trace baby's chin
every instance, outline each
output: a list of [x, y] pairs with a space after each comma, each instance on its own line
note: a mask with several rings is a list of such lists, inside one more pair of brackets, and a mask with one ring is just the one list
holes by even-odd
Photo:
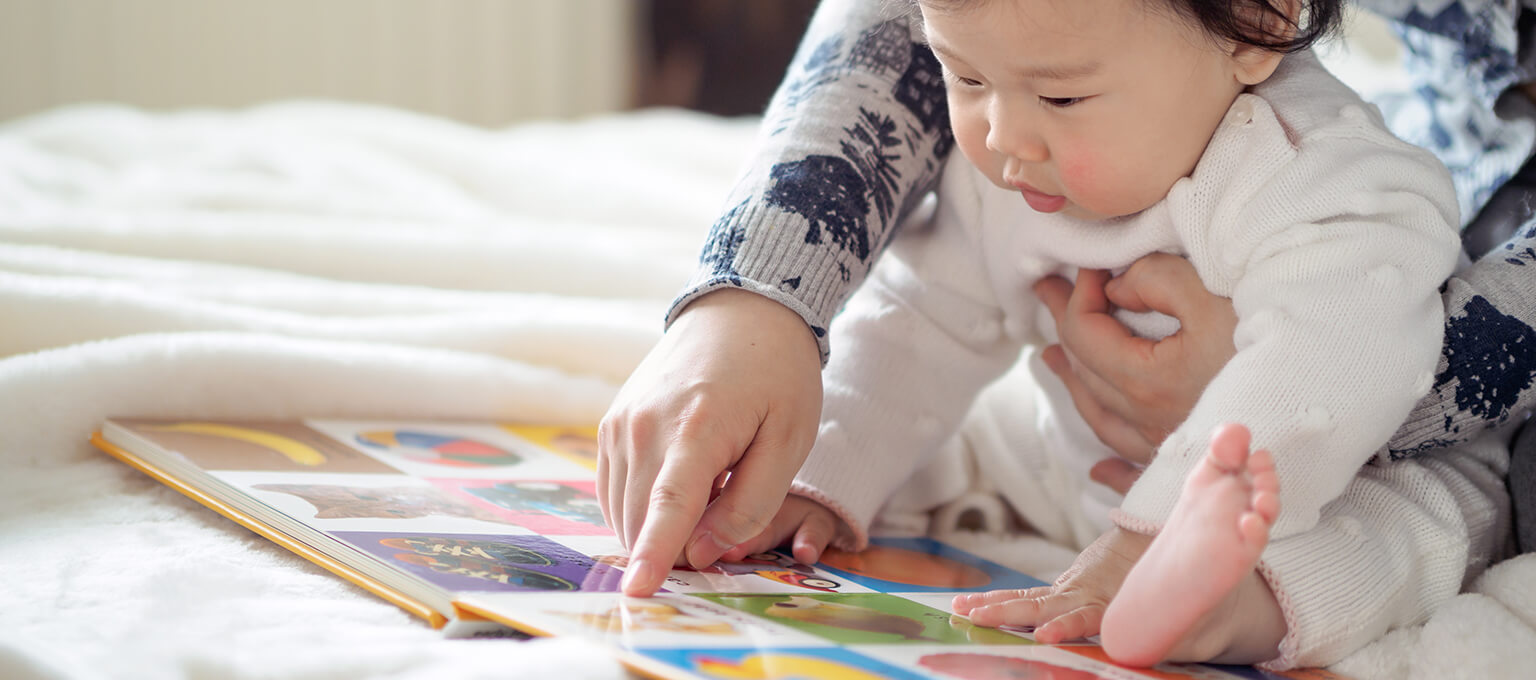
[[1155, 204], [1137, 207], [1128, 211], [1125, 206], [1118, 206], [1114, 208], [1105, 210], [1095, 210], [1074, 201], [1069, 197], [1067, 202], [1057, 214], [1085, 221], [1094, 221], [1113, 222], [1138, 215]]

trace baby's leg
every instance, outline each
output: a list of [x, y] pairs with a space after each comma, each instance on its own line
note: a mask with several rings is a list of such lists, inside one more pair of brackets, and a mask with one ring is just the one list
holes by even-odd
[[1101, 636], [1105, 651], [1117, 661], [1133, 665], [1150, 665], [1164, 660], [1250, 663], [1274, 658], [1287, 627], [1278, 601], [1255, 570], [1279, 509], [1278, 483], [1272, 459], [1266, 451], [1249, 452], [1249, 434], [1242, 426], [1227, 425], [1214, 433], [1207, 455], [1191, 473], [1166, 524], [1130, 573], [1104, 613]]

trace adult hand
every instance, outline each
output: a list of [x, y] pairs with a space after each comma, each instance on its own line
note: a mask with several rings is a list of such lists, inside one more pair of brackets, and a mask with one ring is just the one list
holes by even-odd
[[[1178, 256], [1154, 253], [1137, 261], [1122, 275], [1111, 280], [1106, 271], [1080, 270], [1075, 285], [1057, 276], [1038, 281], [1033, 289], [1054, 317], [1061, 345], [1047, 348], [1042, 358], [1065, 383], [1080, 414], [1103, 442], [1125, 458], [1103, 461], [1090, 472], [1095, 480], [1125, 492], [1138, 473], [1134, 463], [1146, 464], [1168, 433], [1182, 423], [1208, 383], [1235, 353], [1233, 338], [1237, 318], [1229, 300], [1208, 292], [1191, 264]], [[1155, 311], [1177, 317], [1181, 330], [1158, 341], [1136, 337], [1110, 314], [1116, 307], [1136, 312]]]
[[732, 289], [709, 293], [688, 306], [622, 387], [599, 427], [598, 496], [606, 521], [631, 553], [622, 588], [626, 594], [644, 596], [658, 590], [673, 565], [685, 560], [697, 569], [709, 566], [727, 550], [762, 533], [781, 506], [789, 486], [815, 439], [821, 408], [820, 356], [815, 340], [803, 319], [783, 305], [754, 293]]

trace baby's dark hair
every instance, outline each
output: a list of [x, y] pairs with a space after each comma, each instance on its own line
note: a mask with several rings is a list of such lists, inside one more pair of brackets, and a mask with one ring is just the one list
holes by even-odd
[[[1155, 0], [1166, 11], [1170, 11], [1200, 27], [1212, 38], [1269, 50], [1288, 53], [1306, 49], [1337, 31], [1342, 25], [1344, 0], [1290, 0], [1300, 4], [1299, 18], [1293, 21], [1285, 9], [1288, 0]], [[904, 0], [915, 13], [919, 2], [945, 10], [957, 10], [977, 0]]]
[[1287, 53], [1303, 50], [1338, 30], [1343, 22], [1343, 0], [1294, 0], [1301, 5], [1299, 18], [1293, 21], [1284, 9], [1285, 0], [1163, 0], [1169, 8], [1202, 27], [1211, 36], [1236, 43]]

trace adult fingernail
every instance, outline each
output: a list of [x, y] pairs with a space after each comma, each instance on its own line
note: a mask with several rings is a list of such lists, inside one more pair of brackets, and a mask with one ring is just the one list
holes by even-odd
[[647, 596], [652, 593], [648, 586], [654, 579], [654, 566], [647, 560], [636, 560], [630, 562], [621, 582], [621, 588], [626, 595], [639, 596]]

